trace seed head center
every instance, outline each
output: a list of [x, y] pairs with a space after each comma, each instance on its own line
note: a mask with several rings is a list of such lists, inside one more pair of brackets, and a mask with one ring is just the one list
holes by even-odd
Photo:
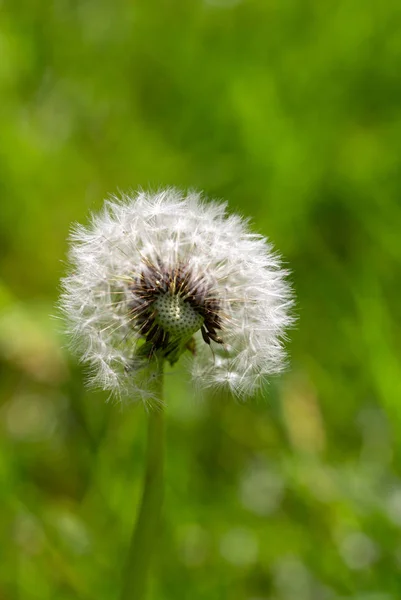
[[189, 338], [197, 331], [201, 328], [204, 320], [202, 316], [188, 303], [183, 300], [181, 296], [172, 294], [168, 292], [161, 295], [155, 300], [154, 304], [157, 314], [155, 320], [163, 329], [171, 335], [178, 338]]

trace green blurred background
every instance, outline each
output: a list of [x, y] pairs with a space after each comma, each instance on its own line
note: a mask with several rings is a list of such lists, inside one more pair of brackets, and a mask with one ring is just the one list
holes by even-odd
[[66, 239], [72, 221], [85, 221], [90, 210], [98, 210], [104, 197], [119, 190], [165, 186], [193, 187], [230, 202], [230, 208], [252, 218], [255, 229], [269, 236], [291, 269], [299, 319], [288, 346], [292, 363], [287, 373], [272, 381], [267, 394], [242, 405], [222, 397], [194, 403], [182, 366], [167, 378], [166, 499], [149, 596], [150, 600], [394, 600], [401, 598], [401, 409], [400, 329], [401, 257], [401, 7], [398, 0], [283, 0], [58, 0], [9, 2], [0, 5], [0, 396], [0, 600], [115, 600], [139, 496], [145, 444], [146, 416], [140, 406], [122, 410], [102, 393], [85, 390], [83, 372], [69, 352], [54, 315], [60, 277], [65, 273]]

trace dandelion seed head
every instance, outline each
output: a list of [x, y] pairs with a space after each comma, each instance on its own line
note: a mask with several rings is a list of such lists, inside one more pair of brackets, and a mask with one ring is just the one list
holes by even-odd
[[228, 215], [226, 203], [206, 202], [196, 191], [184, 194], [174, 188], [155, 193], [141, 192], [107, 200], [101, 212], [93, 215], [88, 226], [77, 225], [71, 235], [70, 254], [71, 272], [62, 282], [63, 290], [60, 305], [65, 316], [72, 342], [81, 358], [91, 369], [91, 382], [117, 396], [148, 401], [152, 393], [149, 384], [161, 361], [176, 362], [183, 353], [191, 357], [191, 375], [198, 388], [226, 388], [240, 398], [256, 393], [268, 376], [282, 370], [284, 363], [283, 341], [286, 328], [291, 324], [291, 292], [279, 258], [265, 238], [250, 231], [248, 223], [237, 215]]

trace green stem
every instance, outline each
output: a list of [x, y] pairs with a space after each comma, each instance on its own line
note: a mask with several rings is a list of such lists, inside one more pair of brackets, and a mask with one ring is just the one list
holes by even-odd
[[163, 498], [163, 451], [164, 445], [163, 440], [164, 434], [162, 401], [163, 381], [163, 370], [161, 366], [157, 380], [156, 391], [160, 404], [156, 408], [149, 410], [148, 421], [148, 434], [144, 483], [141, 503], [131, 540], [124, 573], [121, 600], [141, 600], [145, 598], [148, 575], [151, 559], [160, 528], [160, 517]]

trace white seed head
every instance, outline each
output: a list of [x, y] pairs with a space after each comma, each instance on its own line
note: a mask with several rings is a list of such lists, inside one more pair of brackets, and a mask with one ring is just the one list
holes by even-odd
[[93, 215], [88, 227], [76, 226], [71, 236], [70, 258], [71, 274], [64, 279], [60, 304], [68, 324], [68, 329], [83, 361], [91, 366], [93, 383], [120, 397], [148, 401], [152, 396], [149, 380], [155, 374], [158, 361], [168, 360], [173, 365], [182, 354], [192, 355], [191, 376], [199, 388], [225, 387], [240, 398], [256, 392], [268, 376], [281, 370], [284, 362], [283, 340], [286, 328], [291, 324], [291, 294], [279, 258], [265, 238], [249, 231], [247, 222], [236, 215], [227, 215], [225, 203], [205, 202], [199, 193], [183, 194], [174, 188], [155, 193], [140, 192], [106, 201], [103, 212]]

